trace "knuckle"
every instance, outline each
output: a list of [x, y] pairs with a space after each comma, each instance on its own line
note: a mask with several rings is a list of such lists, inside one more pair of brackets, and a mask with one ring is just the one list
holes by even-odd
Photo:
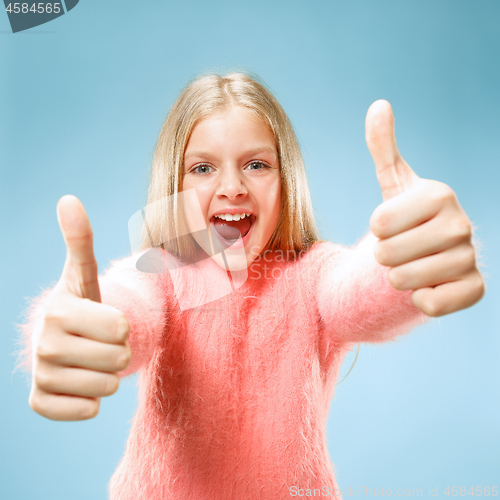
[[391, 221], [390, 213], [386, 210], [384, 210], [380, 207], [374, 211], [370, 220], [370, 227], [372, 231], [375, 235], [379, 237], [383, 237], [388, 231]]
[[393, 259], [393, 252], [389, 243], [385, 241], [379, 241], [376, 247], [376, 251], [377, 259], [379, 263], [386, 266], [390, 265]]
[[48, 371], [48, 370], [38, 367], [35, 371], [33, 375], [33, 380], [36, 386], [42, 389], [48, 392], [53, 383], [53, 379]]
[[61, 307], [58, 301], [51, 301], [47, 306], [45, 311], [44, 318], [45, 323], [50, 324], [61, 324], [66, 316], [66, 312], [65, 308]]
[[423, 303], [422, 304], [422, 309], [424, 313], [431, 317], [438, 317], [442, 315], [442, 308], [440, 304], [435, 300], [431, 299], [424, 299]]
[[484, 280], [482, 276], [479, 272], [476, 273], [476, 277], [474, 280], [473, 288], [475, 292], [475, 296], [477, 297], [477, 301], [481, 300], [485, 294], [486, 290], [486, 288]]
[[130, 330], [130, 326], [128, 321], [125, 315], [121, 314], [118, 318], [116, 327], [117, 333], [117, 341], [120, 343], [124, 343], [128, 338], [128, 337]]
[[98, 415], [99, 411], [100, 404], [99, 400], [95, 399], [96, 400], [90, 400], [86, 401], [84, 405], [80, 408], [77, 416], [78, 420], [86, 420], [94, 418]]
[[465, 215], [464, 217], [460, 217], [456, 219], [453, 225], [453, 229], [454, 237], [459, 241], [470, 240], [472, 233], [472, 224], [468, 218]]
[[123, 365], [122, 369], [126, 369], [130, 364], [132, 356], [131, 348], [128, 344], [125, 348], [125, 353], [123, 357]]
[[39, 392], [35, 390], [30, 393], [29, 399], [28, 401], [30, 406], [32, 410], [41, 415], [45, 414], [44, 413], [43, 397], [41, 396]]
[[393, 268], [389, 272], [389, 279], [391, 284], [395, 289], [400, 290], [405, 290], [407, 281], [405, 277], [403, 272], [402, 272], [398, 269]]
[[126, 346], [120, 348], [115, 358], [115, 366], [114, 364], [115, 371], [120, 371], [127, 368], [130, 363], [131, 357], [131, 352], [130, 347]]
[[475, 251], [472, 245], [468, 245], [463, 253], [463, 261], [464, 267], [466, 270], [470, 270], [475, 268], [476, 266], [476, 256]]
[[46, 395], [36, 389], [31, 392], [29, 399], [29, 404], [32, 410], [40, 415], [50, 419], [56, 419], [54, 418], [57, 413], [57, 408], [54, 408], [54, 403], [51, 404]]
[[451, 187], [446, 184], [442, 183], [438, 183], [436, 188], [434, 191], [434, 196], [440, 203], [444, 204], [456, 201], [456, 195], [454, 191]]
[[106, 376], [104, 384], [103, 395], [108, 396], [109, 396], [117, 392], [118, 389], [120, 384], [120, 380], [118, 376], [113, 374]]
[[51, 337], [45, 333], [45, 335], [40, 335], [36, 343], [35, 350], [35, 355], [38, 357], [48, 361], [55, 361], [59, 355], [59, 351], [56, 344]]

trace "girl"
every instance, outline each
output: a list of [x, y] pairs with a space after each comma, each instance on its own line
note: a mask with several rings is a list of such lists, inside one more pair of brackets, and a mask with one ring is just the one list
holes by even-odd
[[324, 433], [330, 401], [343, 357], [355, 343], [389, 341], [432, 316], [438, 316], [470, 306], [482, 298], [484, 287], [471, 242], [471, 225], [450, 188], [438, 182], [419, 179], [399, 155], [394, 138], [392, 111], [385, 100], [373, 104], [367, 115], [367, 137], [385, 202], [372, 215], [370, 232], [354, 249], [321, 241], [316, 228], [301, 155], [288, 118], [272, 94], [257, 79], [241, 73], [199, 78], [186, 87], [174, 104], [161, 131], [154, 156], [147, 207], [141, 214], [142, 250], [114, 263], [99, 277], [92, 247], [92, 231], [83, 207], [77, 199], [68, 195], [58, 202], [58, 218], [68, 252], [60, 281], [34, 301], [25, 327], [25, 365], [32, 359], [33, 381], [29, 405], [39, 413], [54, 420], [80, 420], [97, 416], [100, 398], [116, 392], [120, 377], [139, 371], [140, 400], [124, 456], [110, 483], [111, 500], [210, 499], [283, 499], [298, 495], [339, 497]]

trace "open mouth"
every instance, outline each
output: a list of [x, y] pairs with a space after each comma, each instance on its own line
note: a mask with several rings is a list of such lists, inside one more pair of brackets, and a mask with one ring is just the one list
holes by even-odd
[[236, 220], [228, 221], [218, 217], [214, 216], [211, 217], [210, 222], [214, 227], [218, 234], [228, 242], [234, 242], [241, 236], [243, 238], [247, 235], [255, 221], [256, 216], [252, 214], [237, 221]]

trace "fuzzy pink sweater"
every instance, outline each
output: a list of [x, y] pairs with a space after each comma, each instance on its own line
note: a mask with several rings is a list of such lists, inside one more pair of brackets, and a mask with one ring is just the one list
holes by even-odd
[[[427, 319], [411, 302], [411, 292], [396, 291], [388, 282], [387, 269], [376, 262], [373, 252], [376, 237], [369, 233], [355, 247], [349, 248], [331, 243], [317, 243], [297, 261], [284, 262], [277, 253], [269, 254], [248, 269], [248, 278], [243, 285], [220, 299], [205, 304], [211, 289], [228, 287], [228, 275], [209, 258], [195, 267], [183, 267], [181, 289], [175, 289], [170, 273], [146, 274], [135, 269], [137, 254], [114, 262], [100, 278], [102, 300], [124, 312], [131, 325], [129, 338], [133, 353], [131, 365], [122, 376], [139, 371], [139, 403], [124, 455], [110, 482], [110, 500], [267, 500], [290, 499], [299, 488], [334, 493], [337, 487], [332, 464], [328, 454], [325, 432], [328, 410], [343, 357], [355, 343], [389, 341]], [[29, 336], [49, 290], [32, 303], [29, 320], [23, 327], [26, 345], [25, 360], [29, 363]], [[177, 298], [179, 293], [194, 296], [201, 306], [181, 311]]]

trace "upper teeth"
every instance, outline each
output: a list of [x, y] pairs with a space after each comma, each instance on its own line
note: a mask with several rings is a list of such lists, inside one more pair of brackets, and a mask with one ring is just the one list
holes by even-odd
[[246, 216], [250, 216], [252, 214], [248, 213], [242, 213], [240, 214], [219, 214], [215, 215], [215, 217], [220, 218], [227, 221], [238, 221]]

